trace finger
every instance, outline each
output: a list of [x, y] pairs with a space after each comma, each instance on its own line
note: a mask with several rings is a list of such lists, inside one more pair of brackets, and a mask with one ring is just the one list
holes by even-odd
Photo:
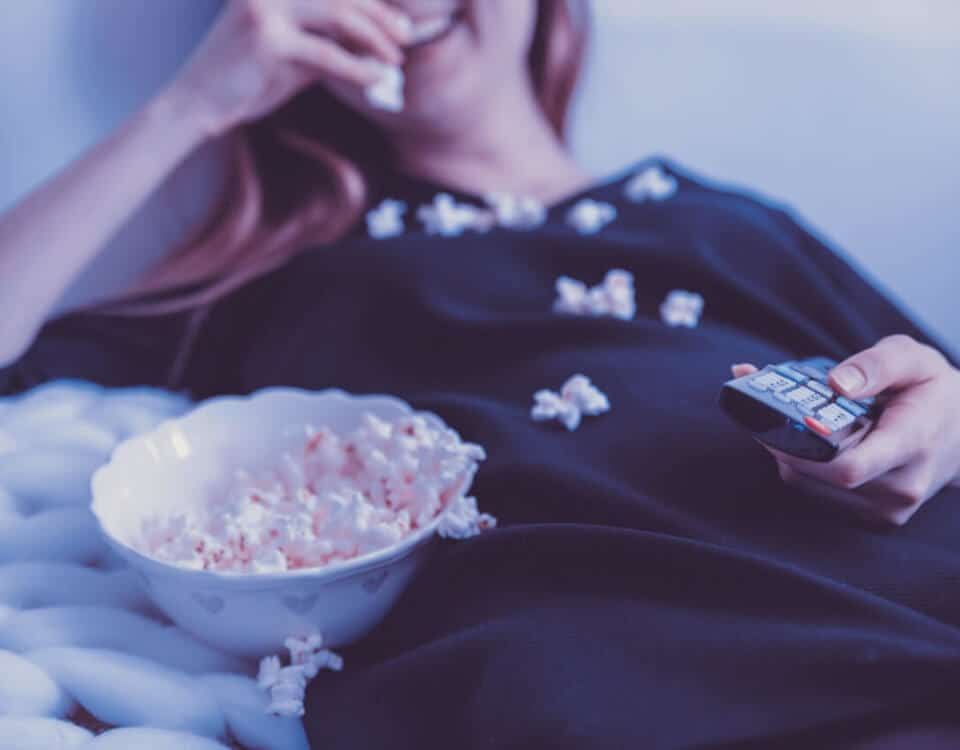
[[757, 367], [748, 363], [744, 363], [740, 364], [734, 364], [731, 368], [732, 373], [735, 378], [743, 377], [754, 373], [758, 371]]
[[931, 347], [920, 343], [906, 335], [899, 334], [884, 338], [874, 346], [850, 357], [833, 369], [830, 374], [830, 385], [849, 398], [864, 398], [874, 396], [888, 389], [900, 389], [928, 381], [943, 371], [948, 364], [944, 356]]
[[798, 471], [788, 464], [778, 461], [778, 470], [784, 483], [794, 488], [807, 496], [821, 500], [827, 500], [833, 504], [853, 511], [861, 518], [875, 520], [877, 516], [877, 510], [873, 503], [857, 492], [840, 488], [827, 483]]
[[358, 0], [358, 5], [368, 17], [381, 27], [398, 45], [409, 45], [414, 39], [414, 24], [411, 17], [398, 9], [378, 0]]
[[906, 428], [900, 427], [902, 421], [895, 420], [882, 429], [879, 425], [856, 445], [846, 450], [829, 462], [819, 462], [803, 459], [768, 448], [777, 458], [803, 474], [844, 489], [855, 489], [881, 476], [910, 462], [920, 450], [912, 441]]
[[886, 501], [891, 506], [904, 508], [919, 507], [942, 488], [934, 481], [934, 471], [928, 462], [916, 461], [886, 474], [882, 477], [861, 488], [861, 492], [866, 496]]
[[380, 64], [352, 55], [335, 41], [307, 34], [292, 35], [287, 42], [287, 55], [290, 60], [306, 66], [313, 70], [361, 87], [366, 87], [377, 83], [382, 75]]
[[788, 465], [778, 461], [778, 470], [784, 482], [809, 497], [826, 501], [855, 513], [858, 517], [871, 522], [879, 521], [887, 524], [902, 525], [915, 513], [919, 506], [906, 504], [903, 500], [892, 496], [890, 490], [872, 485], [855, 490], [846, 489], [832, 485], [798, 471]]
[[887, 520], [898, 525], [903, 525], [919, 510], [921, 506], [941, 489], [932, 479], [933, 473], [927, 462], [915, 462], [909, 465], [887, 473], [881, 478], [859, 489], [857, 493], [867, 497], [875, 506], [878, 513]]
[[354, 47], [357, 51], [364, 52], [374, 55], [390, 65], [400, 65], [404, 59], [404, 55], [399, 44], [386, 33], [382, 27], [361, 12], [349, 11], [338, 15], [331, 23], [334, 33], [340, 41]]

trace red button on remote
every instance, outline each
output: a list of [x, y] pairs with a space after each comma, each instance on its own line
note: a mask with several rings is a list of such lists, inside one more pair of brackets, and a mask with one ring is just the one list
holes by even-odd
[[829, 437], [832, 433], [831, 429], [811, 416], [805, 416], [804, 421], [805, 425], [822, 436]]

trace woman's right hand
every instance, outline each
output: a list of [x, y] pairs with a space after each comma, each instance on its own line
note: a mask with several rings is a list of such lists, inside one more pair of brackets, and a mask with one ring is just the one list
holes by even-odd
[[182, 72], [161, 96], [175, 100], [178, 111], [191, 113], [198, 118], [205, 133], [212, 137], [270, 114], [313, 83], [325, 80], [345, 81], [361, 88], [376, 83], [382, 74], [382, 64], [397, 65], [403, 61], [403, 46], [411, 41], [412, 23], [406, 15], [381, 0], [230, 0], [223, 13]]

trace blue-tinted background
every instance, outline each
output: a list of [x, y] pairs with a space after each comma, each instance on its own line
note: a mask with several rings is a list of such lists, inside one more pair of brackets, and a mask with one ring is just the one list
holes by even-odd
[[[574, 139], [576, 150], [594, 171], [604, 175], [647, 153], [663, 153], [719, 179], [747, 185], [794, 206], [831, 237], [919, 317], [960, 349], [957, 290], [960, 279], [960, 211], [956, 210], [960, 186], [960, 5], [953, 0], [842, 0], [811, 0], [792, 8], [762, 0], [594, 0], [598, 16], [596, 48], [579, 103]], [[33, 0], [28, 3], [6, 3], [0, 12], [0, 210], [105, 133], [170, 75], [216, 13], [220, 0]], [[69, 293], [63, 304], [67, 308], [121, 285], [166, 249], [201, 212], [218, 179], [215, 147], [186, 166]]]

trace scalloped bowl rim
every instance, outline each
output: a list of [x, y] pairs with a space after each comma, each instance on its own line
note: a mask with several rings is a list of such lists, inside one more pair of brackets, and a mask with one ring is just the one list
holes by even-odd
[[[133, 564], [165, 576], [192, 577], [194, 582], [248, 588], [269, 588], [299, 580], [331, 581], [387, 565], [405, 557], [434, 535], [450, 504], [426, 526], [393, 545], [349, 560], [320, 567], [299, 569], [280, 573], [245, 573], [190, 569], [149, 557], [112, 533], [104, 517], [108, 509], [104, 507], [106, 501], [98, 488], [104, 477], [121, 466], [126, 454], [141, 450], [140, 444], [174, 424], [187, 431], [191, 422], [215, 411], [242, 409], [253, 401], [272, 398], [295, 398], [303, 400], [334, 399], [353, 403], [371, 401], [389, 404], [408, 414], [416, 414], [451, 431], [462, 441], [460, 434], [432, 412], [414, 410], [410, 404], [396, 397], [384, 394], [355, 395], [336, 388], [315, 391], [292, 387], [269, 387], [241, 396], [233, 395], [212, 397], [179, 417], [164, 420], [151, 429], [119, 443], [114, 449], [109, 460], [94, 472], [91, 481], [92, 502], [90, 507], [102, 535], [111, 547]], [[476, 469], [475, 465], [461, 493], [466, 495]]]

